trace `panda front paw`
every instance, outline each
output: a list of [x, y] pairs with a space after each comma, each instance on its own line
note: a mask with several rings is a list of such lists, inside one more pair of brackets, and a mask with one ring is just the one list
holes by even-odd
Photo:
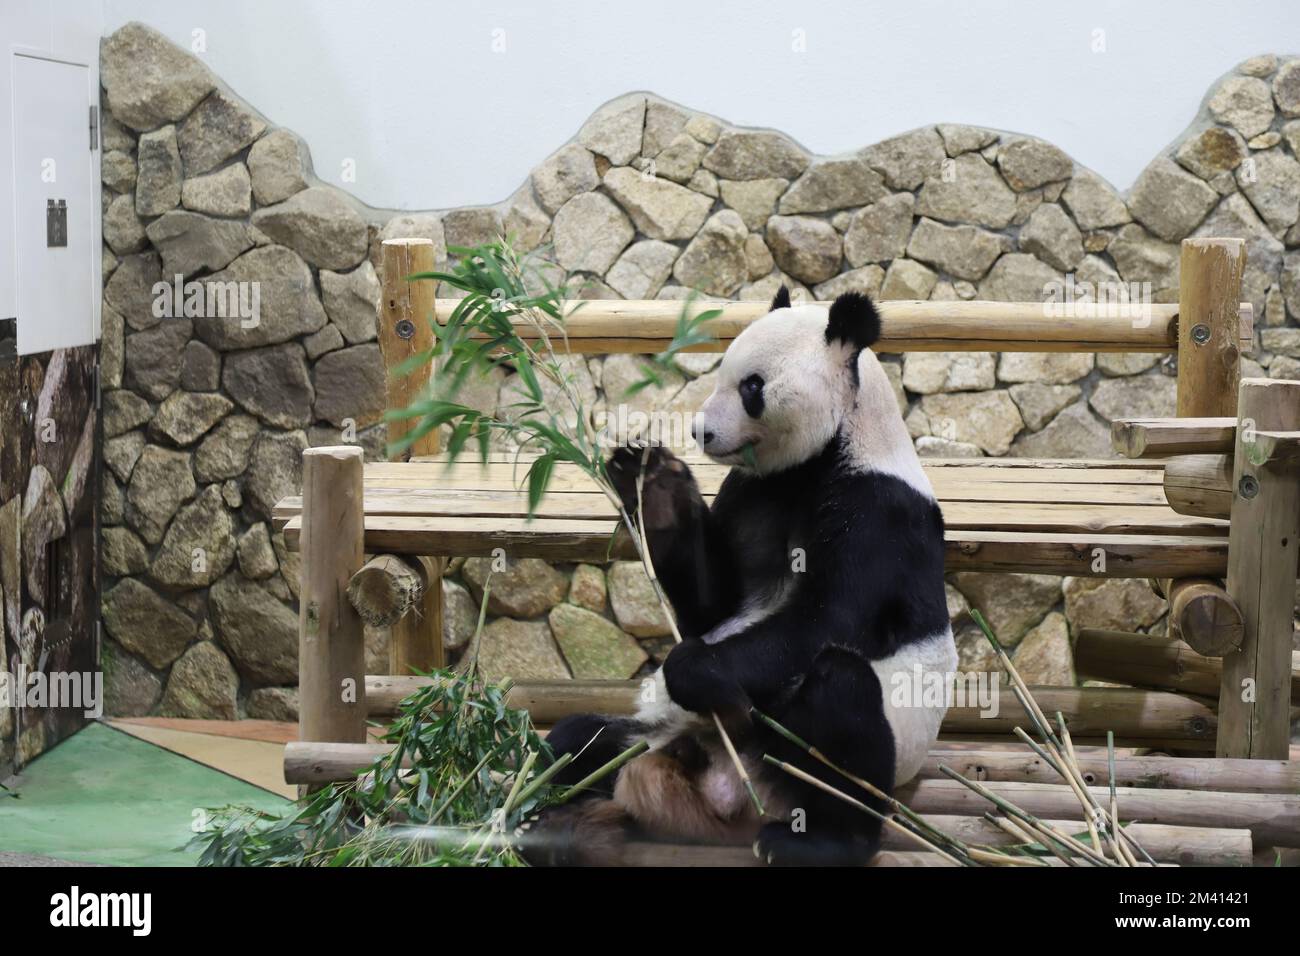
[[[628, 445], [616, 449], [611, 455], [607, 465], [607, 473], [626, 512], [635, 517], [640, 503], [646, 530], [666, 530], [683, 524], [697, 503], [702, 501], [696, 482], [688, 466], [668, 449], [658, 446], [649, 447]], [[637, 482], [644, 464], [644, 476], [639, 500]]]
[[771, 822], [762, 827], [753, 846], [754, 855], [771, 866], [820, 866], [824, 867], [865, 866], [875, 854], [875, 843], [856, 834], [824, 835], [794, 830], [791, 824], [786, 822]]
[[741, 729], [748, 724], [751, 704], [745, 691], [721, 665], [712, 647], [698, 640], [688, 640], [674, 647], [667, 656], [663, 666], [663, 675], [670, 699], [684, 709], [698, 713], [718, 713], [729, 731]]

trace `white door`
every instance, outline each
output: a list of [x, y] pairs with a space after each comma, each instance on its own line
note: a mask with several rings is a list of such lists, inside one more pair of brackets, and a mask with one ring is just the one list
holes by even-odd
[[[86, 66], [15, 53], [13, 57], [14, 207], [16, 211], [17, 345], [19, 355], [93, 343], [95, 336], [96, 291], [92, 256], [97, 253], [95, 205], [101, 201], [93, 180], [94, 156], [91, 150], [89, 70]], [[52, 200], [55, 218], [66, 216], [66, 227], [51, 246], [48, 225]]]

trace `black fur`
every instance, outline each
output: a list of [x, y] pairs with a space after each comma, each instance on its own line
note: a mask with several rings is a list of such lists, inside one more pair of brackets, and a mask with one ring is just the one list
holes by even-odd
[[855, 292], [848, 292], [839, 296], [830, 307], [828, 325], [825, 333], [827, 342], [832, 344], [838, 341], [852, 346], [856, 350], [872, 346], [879, 339], [881, 332], [881, 322], [875, 307], [866, 295]]
[[781, 308], [787, 308], [791, 307], [791, 297], [788, 287], [782, 284], [772, 301], [769, 311], [775, 311]]
[[750, 417], [756, 419], [761, 416], [765, 406], [765, 400], [763, 392], [764, 382], [762, 378], [756, 374], [749, 376], [738, 385], [743, 408]]

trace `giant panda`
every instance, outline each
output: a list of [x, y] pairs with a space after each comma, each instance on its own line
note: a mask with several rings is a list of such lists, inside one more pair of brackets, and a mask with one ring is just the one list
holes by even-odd
[[[637, 476], [644, 460], [643, 515], [652, 558], [684, 638], [667, 656], [635, 718], [575, 715], [557, 722], [548, 738], [554, 753], [576, 755], [559, 779], [575, 782], [641, 739], [651, 747], [582, 802], [554, 810], [538, 829], [548, 862], [615, 862], [628, 832], [666, 839], [752, 843], [759, 858], [776, 865], [855, 865], [867, 862], [879, 847], [880, 825], [874, 818], [762, 761], [764, 753], [785, 761], [882, 810], [865, 792], [753, 718], [751, 707], [771, 716], [843, 767], [887, 792], [914, 776], [937, 736], [945, 705], [906, 692], [916, 673], [951, 675], [958, 661], [944, 595], [943, 516], [899, 412], [890, 382], [870, 347], [880, 337], [880, 318], [867, 296], [848, 292], [829, 305], [793, 305], [783, 286], [768, 312], [739, 334], [722, 357], [716, 388], [696, 417], [693, 434], [709, 458], [732, 467], [710, 508], [685, 463], [665, 449], [618, 448], [608, 462], [609, 475], [631, 514], [637, 511]], [[766, 808], [759, 819], [715, 731], [715, 712], [727, 728]]]

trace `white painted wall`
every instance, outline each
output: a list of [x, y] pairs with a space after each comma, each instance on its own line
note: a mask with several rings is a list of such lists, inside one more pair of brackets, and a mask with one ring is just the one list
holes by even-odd
[[[1300, 52], [1300, 4], [1293, 0], [1127, 2], [1123, 0], [945, 0], [791, 2], [787, 0], [659, 0], [653, 4], [600, 0], [456, 0], [103, 0], [107, 32], [134, 18], [148, 23], [189, 48], [199, 34], [207, 44], [203, 57], [228, 84], [271, 119], [306, 137], [319, 175], [380, 208], [421, 209], [500, 201], [516, 188], [537, 162], [567, 140], [600, 104], [626, 91], [647, 90], [740, 124], [777, 127], [820, 154], [850, 150], [929, 122], [962, 122], [1034, 134], [1050, 140], [1122, 189], [1192, 119], [1210, 83], [1242, 59], [1263, 52]], [[339, 175], [346, 160], [355, 161], [356, 182], [343, 183]], [[1098, 29], [1104, 32], [1104, 52], [1094, 52]], [[806, 53], [794, 50], [797, 35], [805, 37]]]
[[[17, 48], [62, 60], [89, 65], [92, 89], [98, 85], [98, 52], [103, 20], [102, 0], [0, 0], [0, 319], [17, 316], [14, 190], [22, 186], [15, 176], [12, 130], [13, 92], [12, 51]], [[94, 234], [99, 235], [99, 205], [96, 181], [94, 191], [82, 200], [91, 203]], [[99, 240], [92, 242], [93, 285], [98, 288], [100, 268]], [[41, 319], [48, 322], [74, 321], [83, 330], [87, 326], [82, 317], [46, 316]], [[98, 337], [98, 302], [90, 326]], [[63, 336], [64, 344], [83, 344], [84, 332], [74, 336], [76, 343]], [[94, 162], [94, 178], [99, 179], [97, 153]]]

